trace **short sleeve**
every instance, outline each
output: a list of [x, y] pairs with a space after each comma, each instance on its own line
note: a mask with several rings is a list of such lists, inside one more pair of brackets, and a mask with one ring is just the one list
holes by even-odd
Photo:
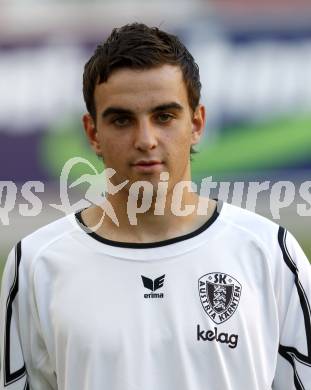
[[33, 321], [29, 300], [30, 293], [27, 281], [27, 273], [22, 265], [22, 246], [21, 241], [10, 253], [6, 263], [2, 279], [0, 302], [0, 357], [1, 361], [0, 378], [0, 390], [57, 390], [56, 377], [46, 357], [42, 352], [42, 347], [43, 343]]
[[20, 244], [14, 249], [10, 254], [6, 263], [2, 279], [0, 305], [0, 344], [1, 368], [0, 389], [15, 390], [23, 390], [29, 388], [26, 369], [20, 337], [20, 321], [18, 309], [19, 276], [20, 254]]
[[280, 295], [281, 298], [279, 304], [281, 314], [279, 349], [275, 375], [272, 388], [275, 390], [311, 390], [311, 312], [310, 308], [311, 298], [311, 267], [309, 262], [298, 243], [292, 235], [284, 229], [280, 228], [278, 234], [281, 262], [279, 275], [281, 287], [283, 291]]

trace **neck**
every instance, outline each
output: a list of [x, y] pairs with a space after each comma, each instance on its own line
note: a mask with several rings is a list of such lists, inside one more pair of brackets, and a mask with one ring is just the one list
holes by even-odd
[[[143, 198], [131, 199], [126, 191], [121, 191], [112, 196], [108, 195], [107, 200], [111, 205], [117, 219], [115, 222], [106, 214], [96, 232], [100, 235], [111, 240], [129, 242], [147, 242], [160, 241], [189, 233], [195, 230], [205, 223], [212, 215], [216, 206], [216, 202], [212, 200], [209, 201], [208, 206], [204, 215], [198, 215], [198, 205], [201, 199], [197, 193], [186, 191], [181, 198], [169, 192], [163, 197], [152, 194]], [[82, 216], [87, 226], [95, 226], [101, 218], [103, 214], [103, 207], [95, 206], [84, 211]]]

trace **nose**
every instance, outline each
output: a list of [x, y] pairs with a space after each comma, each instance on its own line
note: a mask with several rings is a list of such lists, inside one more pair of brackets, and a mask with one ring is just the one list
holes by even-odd
[[143, 151], [151, 150], [155, 148], [156, 147], [158, 142], [157, 139], [156, 134], [156, 130], [149, 121], [145, 120], [147, 121], [141, 121], [141, 122], [137, 124], [137, 127], [135, 132], [135, 136], [134, 145], [136, 149]]

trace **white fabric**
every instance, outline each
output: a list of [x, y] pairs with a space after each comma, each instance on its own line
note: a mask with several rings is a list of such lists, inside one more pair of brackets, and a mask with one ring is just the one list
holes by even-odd
[[[1, 297], [1, 390], [22, 390], [27, 388], [27, 381], [31, 390], [222, 390], [276, 390], [311, 389], [311, 364], [307, 342], [311, 324], [308, 306], [311, 299], [311, 274], [309, 262], [291, 234], [284, 235], [284, 247], [299, 276], [295, 284], [295, 275], [286, 262], [278, 240], [279, 226], [262, 217], [230, 205], [224, 204], [219, 216], [208, 228], [197, 234], [147, 247], [128, 248], [101, 242], [90, 236], [80, 227], [73, 214], [48, 225], [22, 240], [20, 264], [18, 268], [18, 291], [12, 302], [12, 286], [16, 286], [18, 254], [12, 251], [8, 259], [3, 277]], [[7, 348], [6, 331], [10, 296], [12, 309], [10, 324], [10, 367], [11, 375], [25, 363], [27, 372], [10, 384], [4, 385]], [[278, 352], [280, 344], [286, 348], [294, 348], [292, 355], [295, 368]], [[144, 286], [142, 276], [151, 280], [149, 284], [159, 288], [153, 291]], [[294, 381], [294, 371], [301, 384], [298, 388]], [[300, 298], [299, 291], [305, 294]]]

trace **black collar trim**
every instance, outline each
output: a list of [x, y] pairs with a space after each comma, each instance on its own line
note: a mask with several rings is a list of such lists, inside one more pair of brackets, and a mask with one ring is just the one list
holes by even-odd
[[211, 217], [200, 227], [192, 232], [183, 235], [168, 239], [160, 241], [144, 243], [121, 242], [107, 239], [90, 230], [83, 220], [81, 215], [83, 210], [81, 210], [74, 215], [77, 221], [79, 226], [91, 237], [102, 243], [112, 246], [116, 247], [129, 248], [137, 249], [142, 248], [142, 249], [160, 247], [172, 244], [192, 238], [201, 233], [210, 227], [217, 219], [221, 211], [222, 206], [222, 202], [218, 201], [216, 207]]

